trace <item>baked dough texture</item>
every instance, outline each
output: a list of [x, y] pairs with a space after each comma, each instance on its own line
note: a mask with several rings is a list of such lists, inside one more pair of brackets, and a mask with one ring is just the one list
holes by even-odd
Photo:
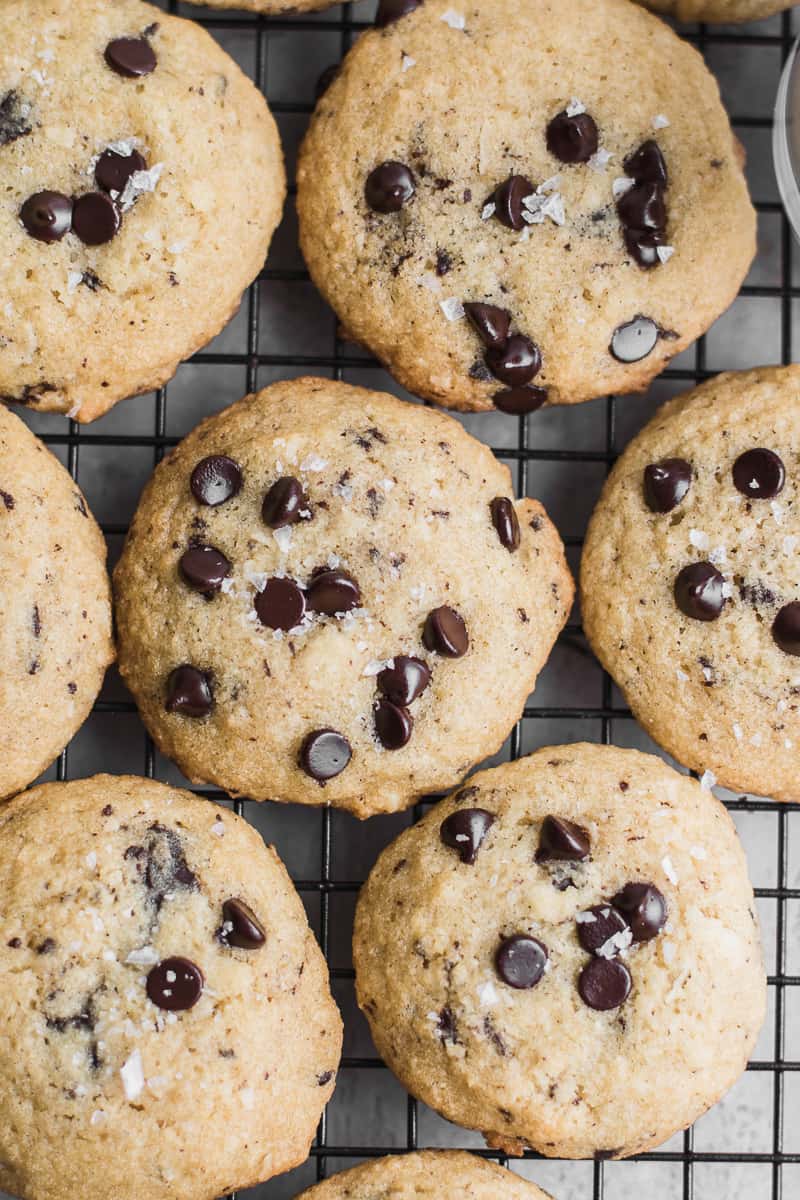
[[535, 1185], [492, 1163], [463, 1152], [423, 1150], [412, 1154], [392, 1156], [376, 1159], [339, 1173], [303, 1193], [297, 1200], [375, 1200], [379, 1197], [394, 1200], [438, 1200], [450, 1196], [465, 1200], [548, 1200], [548, 1196]]

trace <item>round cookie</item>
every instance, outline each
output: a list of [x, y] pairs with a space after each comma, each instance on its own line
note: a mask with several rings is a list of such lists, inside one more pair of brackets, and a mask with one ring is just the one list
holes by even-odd
[[104, 539], [79, 489], [62, 465], [16, 416], [0, 405], [0, 663], [0, 800], [26, 787], [52, 762], [87, 718], [114, 655], [111, 633], [111, 599]]
[[739, 22], [762, 19], [792, 7], [797, 0], [640, 0], [650, 8], [656, 11], [674, 16], [685, 21]]
[[787, 800], [800, 800], [800, 588], [796, 569], [800, 534], [800, 421], [796, 401], [800, 369], [795, 366], [724, 374], [664, 405], [624, 452], [611, 473], [589, 527], [582, 562], [582, 610], [585, 631], [596, 654], [620, 686], [636, 718], [659, 744], [693, 770], [710, 772], [724, 787]]
[[734, 298], [754, 254], [755, 220], [741, 168], [741, 157], [714, 81], [697, 52], [651, 15], [623, 0], [536, 0], [524, 6], [505, 0], [486, 5], [429, 0], [417, 7], [384, 0], [384, 14], [409, 9], [408, 15], [362, 35], [320, 101], [303, 146], [297, 175], [301, 246], [315, 282], [354, 338], [369, 347], [407, 389], [452, 408], [523, 413], [547, 403], [573, 403], [608, 393], [641, 390], [673, 357], [707, 328]]
[[0, 244], [6, 264], [0, 319], [0, 396], [36, 409], [64, 412], [82, 422], [98, 418], [122, 398], [160, 386], [171, 377], [179, 363], [210, 340], [234, 314], [243, 290], [260, 270], [281, 211], [286, 186], [277, 131], [262, 95], [201, 27], [134, 0], [6, 0], [0, 66]]
[[753, 895], [741, 846], [726, 810], [712, 795], [656, 758], [628, 750], [581, 744], [540, 750], [526, 759], [478, 774], [384, 850], [363, 889], [357, 907], [353, 948], [358, 1002], [369, 1021], [378, 1052], [411, 1092], [455, 1123], [482, 1131], [489, 1144], [515, 1155], [528, 1146], [550, 1157], [618, 1159], [658, 1145], [712, 1105], [740, 1075], [764, 1017], [766, 991]]
[[492, 1163], [463, 1152], [427, 1150], [410, 1154], [378, 1158], [337, 1174], [304, 1192], [297, 1200], [374, 1200], [378, 1197], [389, 1197], [393, 1200], [440, 1200], [444, 1197], [455, 1196], [476, 1200], [548, 1200], [548, 1196], [535, 1185]]
[[454, 786], [472, 764], [497, 750], [517, 719], [570, 609], [574, 589], [559, 536], [537, 500], [513, 500], [509, 471], [453, 419], [385, 395], [320, 378], [277, 383], [201, 423], [157, 469], [142, 498], [115, 576], [120, 669], [155, 740], [191, 779], [212, 782], [233, 794], [349, 809], [360, 817], [405, 808], [421, 795]]
[[307, 923], [305, 911], [278, 856], [246, 822], [227, 809], [149, 780], [99, 775], [89, 780], [41, 786], [18, 797], [0, 812], [0, 1020], [15, 1035], [0, 1042], [0, 1189], [30, 1200], [209, 1200], [287, 1170], [305, 1160], [322, 1110], [332, 1092], [341, 1048], [341, 1021], [329, 991], [325, 963]]

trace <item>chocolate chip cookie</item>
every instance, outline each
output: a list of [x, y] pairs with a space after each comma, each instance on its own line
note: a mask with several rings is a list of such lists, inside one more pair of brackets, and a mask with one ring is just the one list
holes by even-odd
[[0, 800], [26, 787], [53, 761], [87, 717], [114, 655], [111, 634], [111, 599], [104, 540], [80, 490], [62, 465], [16, 416], [0, 405], [0, 688]]
[[301, 244], [313, 278], [354, 339], [368, 345], [410, 391], [453, 408], [528, 413], [546, 403], [573, 403], [611, 392], [642, 390], [673, 356], [703, 332], [734, 298], [754, 254], [755, 219], [735, 142], [714, 81], [696, 51], [658, 20], [625, 0], [538, 0], [534, 13], [510, 0], [485, 5], [441, 0], [382, 0], [377, 28], [361, 36], [319, 103], [301, 153], [298, 175]]
[[319, 378], [274, 384], [200, 424], [157, 469], [143, 496], [115, 576], [121, 671], [155, 740], [191, 779], [213, 782], [233, 794], [349, 809], [360, 816], [403, 809], [422, 793], [454, 786], [472, 764], [496, 750], [514, 725], [570, 609], [574, 589], [559, 537], [537, 500], [513, 500], [509, 471], [453, 419], [378, 393]]
[[35, 787], [0, 811], [0, 1022], [15, 1035], [0, 1042], [0, 1190], [31, 1200], [208, 1200], [287, 1170], [305, 1159], [322, 1110], [332, 1092], [341, 1048], [341, 1022], [329, 991], [324, 961], [307, 923], [305, 911], [278, 856], [248, 824], [227, 809], [149, 780], [98, 775], [94, 779]]
[[0, 247], [6, 267], [0, 313], [0, 396], [9, 401], [66, 413], [80, 421], [92, 421], [123, 398], [164, 384], [182, 361], [214, 336], [234, 313], [243, 290], [261, 268], [284, 198], [284, 174], [277, 130], [261, 94], [203, 29], [137, 0], [8, 0], [4, 7], [4, 35], [0, 55]]
[[378, 1196], [397, 1200], [440, 1200], [444, 1197], [463, 1197], [469, 1200], [549, 1200], [537, 1186], [494, 1164], [463, 1152], [427, 1150], [407, 1155], [379, 1158], [339, 1173], [303, 1193], [297, 1200], [377, 1200]]
[[489, 1144], [516, 1155], [527, 1145], [547, 1156], [621, 1158], [656, 1146], [699, 1116], [739, 1077], [764, 1018], [766, 990], [753, 897], [743, 852], [730, 817], [714, 796], [655, 757], [604, 746], [572, 745], [543, 749], [526, 759], [478, 774], [384, 850], [362, 891], [355, 920], [354, 959], [358, 1002], [368, 1018], [377, 1049], [410, 1091], [452, 1121], [482, 1131]]
[[653, 10], [671, 15], [685, 21], [740, 22], [762, 19], [792, 7], [797, 0], [639, 0]]
[[796, 404], [800, 368], [794, 366], [725, 374], [664, 405], [618, 460], [598, 504], [589, 529], [582, 562], [582, 606], [585, 629], [593, 649], [621, 687], [637, 719], [655, 740], [683, 763], [728, 788], [800, 801], [800, 590], [797, 567], [800, 538], [800, 419]]

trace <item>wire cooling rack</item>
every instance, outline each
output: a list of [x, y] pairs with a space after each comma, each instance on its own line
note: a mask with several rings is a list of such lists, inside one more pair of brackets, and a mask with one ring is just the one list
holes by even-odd
[[[697, 45], [718, 77], [737, 133], [746, 147], [751, 188], [759, 215], [759, 256], [739, 299], [708, 335], [673, 362], [646, 398], [613, 398], [518, 419], [492, 413], [459, 418], [511, 467], [519, 493], [541, 497], [560, 529], [575, 569], [585, 525], [606, 473], [621, 447], [666, 397], [722, 369], [791, 360], [800, 289], [796, 251], [777, 197], [770, 159], [771, 110], [781, 68], [800, 20], [787, 14], [746, 27], [689, 26], [680, 31]], [[769, 977], [769, 1016], [746, 1075], [718, 1107], [657, 1151], [620, 1163], [565, 1163], [528, 1156], [509, 1165], [565, 1200], [631, 1200], [645, 1188], [655, 1200], [797, 1200], [800, 1191], [800, 809], [748, 797], [724, 796], [745, 842], [762, 920]], [[230, 326], [156, 394], [125, 403], [89, 428], [58, 417], [28, 414], [27, 420], [63, 460], [84, 491], [106, 534], [114, 562], [141, 488], [157, 460], [203, 416], [278, 378], [313, 373], [378, 387], [409, 398], [369, 356], [338, 338], [335, 320], [310, 283], [298, 252], [292, 196], [268, 262]], [[485, 1150], [478, 1136], [449, 1125], [408, 1095], [380, 1062], [353, 999], [350, 939], [356, 893], [380, 849], [426, 808], [361, 824], [344, 814], [248, 802], [234, 805], [275, 844], [295, 879], [330, 966], [333, 988], [346, 1020], [345, 1051], [335, 1095], [323, 1118], [309, 1162], [289, 1175], [242, 1194], [238, 1200], [287, 1200], [316, 1180], [364, 1158], [426, 1146], [460, 1146], [510, 1164], [501, 1154]], [[280, 126], [291, 176], [297, 146], [313, 106], [314, 85], [321, 69], [340, 58], [371, 15], [370, 4], [269, 19], [195, 8], [169, 1], [161, 7], [202, 22], [266, 93]], [[584, 739], [657, 750], [632, 720], [615, 688], [588, 651], [574, 613], [524, 713], [495, 762], [527, 752], [540, 745]], [[155, 752], [118, 677], [112, 671], [92, 715], [47, 777], [75, 778], [102, 770], [135, 773], [186, 784], [175, 768]], [[715, 982], [733, 990], [735, 978]], [[220, 792], [202, 793], [227, 803]]]

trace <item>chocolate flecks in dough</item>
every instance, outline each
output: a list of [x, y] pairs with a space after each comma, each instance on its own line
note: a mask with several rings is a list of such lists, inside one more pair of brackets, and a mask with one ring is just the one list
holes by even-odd
[[15, 90], [11, 88], [0, 100], [0, 147], [9, 144], [22, 137], [32, 133], [32, 105]]
[[462, 616], [449, 606], [442, 606], [431, 611], [426, 618], [423, 633], [423, 642], [427, 649], [449, 658], [459, 658], [466, 654], [469, 647], [469, 636]]
[[40, 955], [48, 955], [54, 952], [56, 948], [56, 943], [54, 939], [50, 937], [46, 937], [36, 948], [36, 953]]
[[266, 942], [266, 932], [262, 924], [252, 909], [240, 898], [231, 898], [222, 903], [223, 923], [217, 935], [220, 942], [226, 946], [249, 950], [259, 949]]
[[110, 41], [105, 48], [104, 57], [107, 64], [116, 74], [126, 78], [141, 78], [150, 74], [156, 69], [157, 59], [154, 51], [148, 40], [144, 37], [137, 38], [125, 37]]
[[771, 606], [777, 602], [777, 598], [774, 592], [761, 581], [750, 583], [737, 579], [737, 584], [740, 597], [742, 601], [756, 608], [763, 606]]
[[194, 467], [190, 480], [190, 488], [196, 500], [206, 506], [215, 507], [227, 501], [238, 494], [243, 484], [243, 478], [240, 466], [228, 456], [214, 455], [203, 459]]
[[594, 957], [584, 966], [579, 976], [578, 989], [581, 998], [587, 1006], [597, 1011], [608, 1011], [619, 1007], [627, 998], [630, 993], [632, 982], [629, 970], [619, 959], [612, 958]]
[[347, 767], [352, 755], [351, 747], [347, 739], [341, 734], [331, 728], [324, 728], [309, 733], [304, 740], [300, 749], [299, 764], [305, 773], [322, 785], [328, 780], [337, 776]]
[[106, 804], [102, 810], [102, 815], [106, 817], [113, 815], [113, 808], [111, 804]]
[[147, 977], [146, 989], [149, 999], [158, 1007], [167, 1011], [185, 1011], [193, 1007], [201, 997], [205, 981], [201, 969], [191, 961], [182, 957], [171, 957], [162, 961], [152, 968]]
[[77, 684], [71, 681], [67, 685], [68, 692], [72, 695], [76, 694], [77, 690]]
[[439, 1014], [436, 1026], [437, 1035], [442, 1043], [449, 1042], [454, 1045], [459, 1043], [457, 1024], [455, 1017], [452, 1011], [449, 1007], [444, 1007]]
[[566, 819], [549, 815], [544, 818], [540, 831], [539, 843], [534, 860], [539, 863], [552, 861], [565, 862], [583, 862], [590, 856], [590, 839], [588, 831], [583, 827]]
[[160, 911], [166, 897], [177, 890], [196, 891], [198, 886], [197, 877], [188, 865], [179, 835], [173, 830], [155, 822], [148, 829], [141, 843], [129, 846], [125, 851], [124, 858], [133, 863], [140, 881], [146, 889], [148, 902], [154, 906], [156, 912]]
[[395, 704], [390, 700], [383, 698], [376, 702], [373, 713], [374, 724], [376, 736], [383, 747], [388, 750], [399, 750], [408, 743], [413, 731], [413, 718], [407, 708]]
[[435, 271], [436, 275], [440, 277], [446, 275], [451, 269], [453, 265], [453, 259], [449, 253], [441, 249], [437, 249], [436, 254], [436, 258]]
[[368, 176], [365, 185], [365, 198], [368, 205], [373, 211], [385, 214], [397, 213], [413, 198], [416, 188], [414, 175], [405, 164], [393, 161], [387, 161], [375, 167]]
[[466, 865], [474, 865], [480, 849], [488, 833], [495, 821], [494, 815], [481, 807], [471, 809], [460, 809], [449, 815], [442, 823], [440, 829], [440, 839], [443, 844], [457, 852], [462, 863]]
[[468, 373], [472, 379], [482, 382], [486, 382], [490, 381], [492, 377], [490, 372], [482, 360], [475, 360], [470, 367]]
[[165, 705], [167, 711], [191, 717], [198, 718], [208, 715], [213, 707], [213, 695], [210, 676], [208, 672], [203, 671], [189, 664], [182, 664], [172, 671], [167, 682], [167, 695]]
[[663, 514], [672, 511], [688, 495], [692, 482], [692, 468], [686, 460], [679, 458], [668, 458], [648, 465], [644, 471], [643, 488], [645, 500], [649, 509], [654, 512]]
[[0, 500], [7, 511], [13, 511], [15, 507], [15, 499], [10, 493], [4, 490], [0, 489]]
[[39, 608], [37, 604], [33, 604], [32, 613], [31, 624], [34, 637], [39, 638], [41, 631], [41, 620]]
[[733, 482], [738, 492], [751, 499], [772, 499], [782, 492], [785, 482], [785, 468], [782, 460], [774, 451], [764, 448], [755, 448], [745, 452], [736, 459], [732, 469]]
[[37, 674], [39, 670], [41, 665], [39, 659], [33, 659], [29, 665], [28, 670], [28, 675], [33, 675]]
[[559, 113], [549, 122], [546, 132], [547, 149], [561, 162], [567, 164], [575, 164], [586, 163], [596, 153], [599, 143], [597, 123], [587, 111], [570, 116], [565, 109]]
[[513, 503], [510, 499], [503, 497], [496, 497], [491, 501], [490, 506], [491, 519], [501, 545], [510, 552], [516, 551], [520, 543], [520, 527]]
[[512, 175], [498, 186], [490, 200], [495, 204], [494, 216], [505, 226], [515, 231], [521, 231], [525, 223], [523, 215], [523, 200], [534, 193], [534, 186], [526, 177], [519, 175]]
[[380, 0], [375, 19], [375, 26], [381, 28], [393, 23], [413, 11], [422, 4], [422, 0]]
[[505, 1057], [508, 1052], [508, 1048], [504, 1040], [492, 1021], [491, 1016], [486, 1016], [483, 1025], [483, 1032], [487, 1038], [501, 1057]]
[[80, 284], [92, 292], [96, 292], [104, 288], [105, 286], [95, 272], [91, 270], [87, 270], [82, 273]]
[[334, 1078], [335, 1071], [331, 1070], [327, 1070], [316, 1075], [317, 1082], [320, 1087], [325, 1086]]
[[695, 620], [712, 621], [719, 618], [725, 606], [724, 579], [720, 572], [708, 561], [687, 564], [679, 573], [674, 584], [674, 596], [677, 607], [687, 616]]
[[22, 944], [21, 938], [17, 937], [12, 937], [7, 943], [7, 947], [13, 949], [17, 949], [21, 948]]
[[75, 495], [75, 508], [84, 518], [88, 519], [88, 512], [83, 498], [81, 494], [76, 492]]
[[516, 934], [502, 941], [495, 954], [495, 965], [499, 978], [510, 987], [521, 990], [530, 989], [539, 983], [544, 974], [548, 958], [547, 948], [538, 939], [522, 934]]
[[342, 437], [352, 437], [356, 445], [366, 451], [371, 450], [374, 442], [384, 445], [388, 445], [388, 439], [384, 433], [378, 428], [373, 426], [360, 431], [349, 429], [342, 432]]
[[479, 795], [480, 789], [476, 786], [466, 786], [458, 791], [453, 798], [456, 803], [463, 803]]
[[385, 501], [385, 496], [377, 491], [374, 487], [369, 487], [366, 492], [369, 515], [375, 521]]

